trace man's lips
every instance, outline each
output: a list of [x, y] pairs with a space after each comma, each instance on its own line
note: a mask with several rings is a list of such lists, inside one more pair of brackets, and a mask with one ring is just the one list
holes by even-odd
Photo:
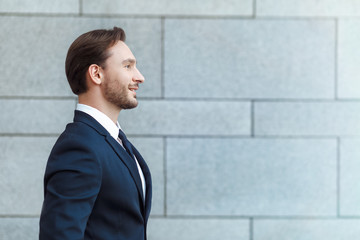
[[137, 86], [130, 86], [129, 89], [130, 91], [134, 92], [140, 88]]

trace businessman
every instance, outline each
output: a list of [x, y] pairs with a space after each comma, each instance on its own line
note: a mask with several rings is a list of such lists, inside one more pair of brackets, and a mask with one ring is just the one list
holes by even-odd
[[136, 148], [128, 140], [117, 121], [120, 110], [135, 108], [138, 104], [136, 96], [139, 85], [144, 82], [144, 78], [136, 66], [136, 60], [130, 49], [125, 43], [125, 32], [120, 28], [115, 27], [110, 30], [96, 30], [85, 33], [79, 37], [73, 42], [68, 51], [65, 64], [66, 74], [69, 84], [74, 94], [79, 95], [73, 122], [67, 125], [55, 144], [49, 156], [44, 179], [44, 200], [40, 220], [40, 240], [50, 240], [54, 239], [69, 240], [87, 239], [104, 240], [146, 240], [146, 228], [151, 206], [152, 185], [149, 168]]

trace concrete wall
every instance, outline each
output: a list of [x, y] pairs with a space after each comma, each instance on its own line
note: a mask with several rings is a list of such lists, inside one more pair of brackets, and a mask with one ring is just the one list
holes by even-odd
[[346, 240], [360, 238], [360, 81], [359, 77], [360, 53], [360, 0], [212, 0], [208, 1], [194, 0], [152, 0], [107, 0], [103, 1], [87, 0], [0, 0], [0, 61], [2, 68], [0, 78], [0, 240], [37, 239], [39, 214], [42, 202], [42, 179], [48, 154], [58, 135], [72, 118], [76, 98], [72, 95], [64, 74], [64, 59], [69, 45], [81, 33], [98, 28], [123, 27], [127, 33], [127, 41], [139, 62], [139, 68], [147, 78], [138, 94], [140, 102], [138, 109], [121, 112], [119, 120], [126, 132], [148, 161], [153, 174], [154, 193], [152, 215], [149, 225], [149, 240], [211, 239], [257, 240], [286, 239]]

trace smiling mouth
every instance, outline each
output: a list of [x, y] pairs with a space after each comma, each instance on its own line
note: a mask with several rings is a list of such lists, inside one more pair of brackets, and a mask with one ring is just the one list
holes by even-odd
[[140, 88], [137, 86], [130, 86], [129, 89], [131, 91], [135, 93], [137, 93], [134, 91], [136, 91]]

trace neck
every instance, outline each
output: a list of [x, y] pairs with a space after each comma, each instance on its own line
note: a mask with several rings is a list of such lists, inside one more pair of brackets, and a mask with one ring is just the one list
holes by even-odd
[[79, 95], [79, 102], [80, 104], [84, 104], [94, 108], [100, 111], [106, 115], [116, 124], [121, 109], [105, 101], [101, 101], [88, 95]]

